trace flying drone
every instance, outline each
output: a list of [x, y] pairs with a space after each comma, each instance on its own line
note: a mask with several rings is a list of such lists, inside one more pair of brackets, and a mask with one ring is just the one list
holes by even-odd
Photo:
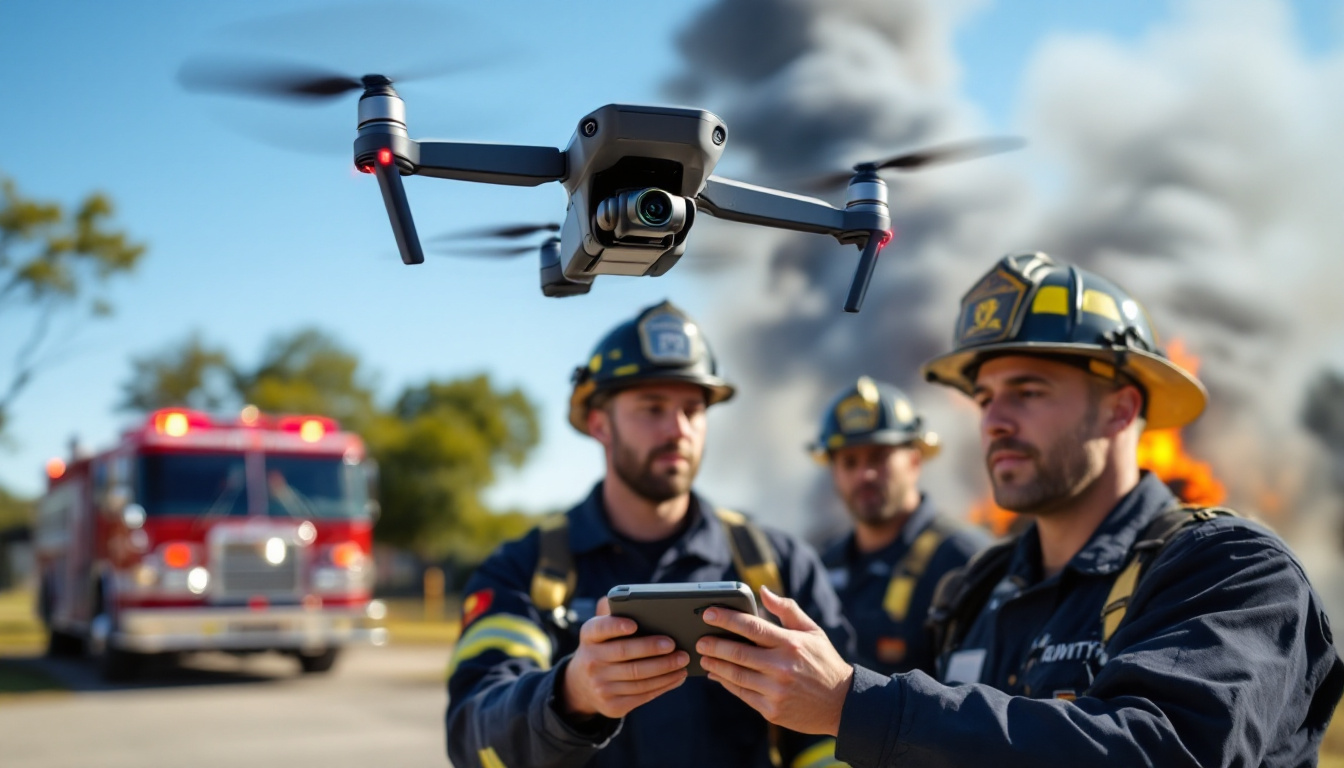
[[[689, 108], [611, 104], [583, 116], [565, 150], [556, 147], [414, 140], [409, 134], [405, 104], [388, 76], [372, 74], [357, 78], [314, 70], [258, 72], [207, 64], [184, 67], [180, 80], [190, 88], [297, 98], [327, 98], [361, 90], [352, 160], [358, 170], [376, 176], [403, 263], [422, 264], [424, 253], [401, 177], [409, 175], [513, 186], [560, 182], [570, 197], [563, 225], [539, 247], [541, 288], [546, 297], [586, 294], [597, 275], [660, 276], [672, 268], [686, 250], [688, 236], [698, 215], [706, 214], [722, 220], [830, 236], [861, 251], [844, 310], [859, 312], [881, 250], [892, 238], [887, 185], [878, 172], [887, 169], [906, 170], [1013, 149], [1022, 143], [1015, 139], [989, 139], [948, 145], [855, 166], [849, 171], [815, 180], [821, 184], [848, 182], [843, 209], [821, 200], [712, 175], [730, 136], [723, 120], [709, 111]], [[552, 226], [502, 228], [490, 234], [531, 234]]]

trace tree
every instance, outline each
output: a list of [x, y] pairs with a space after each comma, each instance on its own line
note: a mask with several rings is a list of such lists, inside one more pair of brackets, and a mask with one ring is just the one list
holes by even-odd
[[389, 408], [378, 407], [373, 377], [361, 369], [358, 357], [320, 330], [307, 329], [272, 339], [255, 368], [241, 366], [221, 348], [211, 346], [194, 335], [157, 353], [132, 359], [132, 377], [124, 384], [122, 408], [143, 412], [176, 404], [206, 409], [237, 408], [248, 402], [268, 412], [314, 413], [331, 416], [363, 436], [372, 456], [379, 463], [382, 515], [374, 531], [380, 541], [410, 549], [426, 557], [453, 556], [468, 563], [481, 560], [500, 540], [522, 534], [532, 523], [524, 514], [491, 511], [481, 498], [501, 466], [521, 467], [540, 438], [535, 408], [520, 390], [498, 391], [485, 375], [443, 382], [432, 381], [405, 389]]
[[383, 515], [378, 536], [387, 542], [425, 552], [446, 552], [468, 561], [481, 560], [500, 539], [521, 533], [530, 523], [520, 514], [501, 517], [491, 514], [481, 499], [482, 492], [494, 482], [498, 464], [521, 467], [540, 437], [534, 408], [520, 391], [497, 392], [486, 375], [443, 383], [433, 381], [407, 389], [369, 437], [381, 466]]
[[0, 531], [17, 526], [26, 526], [31, 524], [34, 511], [35, 504], [31, 499], [27, 499], [16, 496], [4, 488], [0, 486]]
[[18, 344], [10, 370], [0, 375], [0, 433], [15, 401], [43, 366], [50, 362], [50, 336], [57, 316], [80, 309], [82, 299], [88, 299], [84, 307], [93, 317], [109, 315], [112, 306], [100, 292], [113, 276], [133, 271], [144, 252], [145, 246], [130, 242], [126, 234], [109, 226], [114, 208], [109, 198], [100, 193], [91, 194], [72, 212], [66, 212], [58, 203], [44, 202], [24, 197], [10, 179], [0, 178], [0, 313], [22, 307], [30, 310], [31, 322], [25, 332], [10, 326], [6, 332], [7, 339]]

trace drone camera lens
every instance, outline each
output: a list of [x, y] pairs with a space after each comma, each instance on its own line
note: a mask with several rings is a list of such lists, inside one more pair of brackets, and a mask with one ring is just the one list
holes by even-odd
[[671, 220], [673, 209], [672, 202], [668, 193], [658, 189], [647, 189], [640, 193], [636, 203], [636, 210], [641, 222], [647, 226], [656, 227], [666, 226]]

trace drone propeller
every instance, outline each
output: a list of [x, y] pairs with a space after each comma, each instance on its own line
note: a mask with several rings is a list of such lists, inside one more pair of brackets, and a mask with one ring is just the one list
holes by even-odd
[[557, 223], [544, 223], [509, 225], [458, 231], [442, 234], [432, 238], [433, 242], [466, 239], [495, 238], [515, 239], [543, 232], [555, 233], [560, 231], [561, 225]]
[[1020, 149], [1025, 146], [1025, 140], [1015, 137], [996, 137], [998, 138], [976, 139], [949, 143], [872, 162], [858, 163], [852, 170], [835, 172], [803, 181], [799, 186], [820, 190], [834, 189], [846, 186], [856, 173], [867, 171], [895, 170], [906, 171], [917, 170], [933, 165], [957, 162]]
[[437, 255], [460, 257], [498, 259], [509, 259], [531, 253], [537, 253], [542, 244], [532, 244], [534, 245], [518, 246], [481, 247], [463, 249], [455, 248], [438, 248], [432, 251]]
[[317, 103], [375, 86], [452, 74], [472, 69], [485, 62], [478, 60], [448, 62], [391, 77], [377, 74], [368, 74], [361, 77], [293, 62], [233, 57], [197, 57], [184, 63], [178, 73], [178, 82], [189, 91], [260, 97], [297, 102]]

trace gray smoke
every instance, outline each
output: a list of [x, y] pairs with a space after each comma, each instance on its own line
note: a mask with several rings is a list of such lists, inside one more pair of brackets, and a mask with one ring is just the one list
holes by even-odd
[[[1055, 37], [1035, 53], [1020, 103], [1021, 127], [1033, 149], [1018, 160], [986, 160], [900, 177], [890, 190], [898, 240], [884, 252], [863, 313], [853, 317], [839, 311], [857, 254], [826, 239], [700, 221], [691, 263], [728, 264], [704, 281], [722, 308], [704, 321], [742, 395], [717, 418], [707, 476], [719, 487], [732, 487], [731, 500], [796, 530], [834, 513], [824, 475], [802, 452], [831, 393], [864, 372], [904, 387], [949, 444], [944, 456], [929, 466], [925, 484], [945, 510], [960, 514], [985, 491], [973, 413], [960, 396], [920, 382], [918, 365], [949, 346], [958, 298], [1003, 252], [1040, 249], [1113, 278], [1144, 302], [1159, 330], [1197, 354], [1214, 403], [1190, 435], [1193, 452], [1213, 463], [1235, 506], [1264, 514], [1314, 562], [1325, 561], [1310, 542], [1336, 543], [1340, 501], [1328, 451], [1301, 426], [1307, 384], [1339, 353], [1344, 305], [1336, 296], [1344, 274], [1344, 218], [1337, 213], [1344, 148], [1344, 57], [1309, 58], [1295, 41], [1287, 3], [1268, 0], [1185, 3], [1175, 16], [1132, 45], [1081, 35]], [[751, 161], [725, 170], [767, 185], [916, 146], [985, 133], [958, 87], [950, 35], [960, 15], [931, 0], [723, 0], [704, 11], [680, 38], [687, 71], [674, 82], [674, 93], [721, 114], [730, 128], [730, 154]]]

